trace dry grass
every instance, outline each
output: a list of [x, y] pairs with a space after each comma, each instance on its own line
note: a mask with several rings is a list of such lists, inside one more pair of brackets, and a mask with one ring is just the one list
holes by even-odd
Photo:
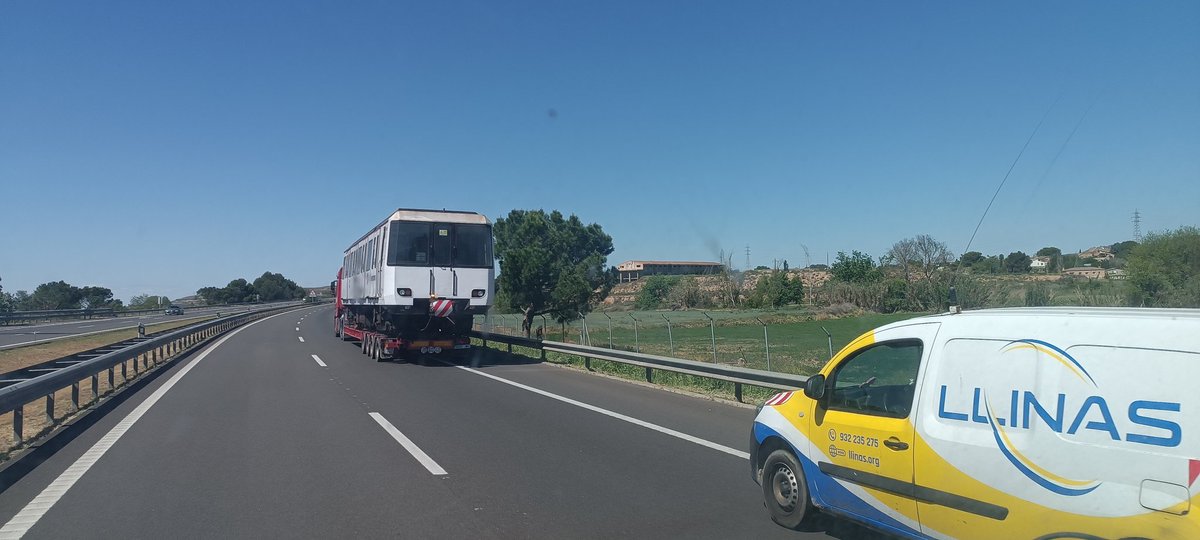
[[[52, 410], [47, 410], [48, 400], [41, 399], [27, 404], [23, 407], [23, 438], [27, 443], [43, 435], [81, 409], [85, 409], [99, 397], [103, 397], [111, 392], [114, 387], [121, 387], [155, 364], [155, 359], [149, 353], [114, 367], [113, 385], [109, 384], [107, 372], [100, 372], [94, 392], [91, 377], [78, 382], [78, 410], [71, 400], [72, 389], [68, 387], [55, 392]], [[23, 348], [0, 351], [0, 370], [5, 372], [102, 346], [116, 343], [136, 337], [136, 329], [128, 329], [57, 341]], [[13, 413], [7, 412], [0, 416], [0, 459], [6, 459], [11, 451], [16, 450], [13, 428]], [[213, 318], [203, 317], [147, 326], [147, 333], [181, 327]], [[165, 360], [166, 356], [158, 358], [159, 363]]]

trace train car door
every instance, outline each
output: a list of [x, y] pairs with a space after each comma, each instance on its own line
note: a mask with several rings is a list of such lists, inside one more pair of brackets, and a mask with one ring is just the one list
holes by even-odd
[[441, 223], [434, 223], [432, 227], [431, 242], [431, 265], [430, 269], [431, 283], [431, 292], [439, 298], [451, 298], [455, 296], [456, 277], [451, 266], [453, 250], [453, 232], [451, 224]]

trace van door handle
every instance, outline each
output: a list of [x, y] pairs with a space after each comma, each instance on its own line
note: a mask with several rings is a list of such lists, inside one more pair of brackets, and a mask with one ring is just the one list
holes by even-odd
[[893, 450], [900, 451], [908, 449], [909, 445], [901, 441], [895, 437], [891, 437], [882, 443], [887, 447]]

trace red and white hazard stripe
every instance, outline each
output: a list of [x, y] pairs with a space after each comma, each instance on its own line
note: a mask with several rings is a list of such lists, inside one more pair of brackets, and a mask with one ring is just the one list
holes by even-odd
[[449, 316], [453, 308], [453, 301], [446, 299], [439, 299], [432, 302], [430, 306], [430, 311], [432, 316], [441, 317], [445, 317]]
[[784, 404], [792, 396], [793, 392], [789, 391], [777, 394], [765, 402], [765, 406], [776, 406]]

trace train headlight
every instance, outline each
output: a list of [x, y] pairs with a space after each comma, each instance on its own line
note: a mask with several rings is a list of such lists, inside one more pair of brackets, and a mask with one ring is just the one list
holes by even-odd
[[397, 288], [397, 294], [402, 297], [412, 297], [412, 292], [410, 288]]
[[471, 295], [474, 298], [480, 298], [484, 297], [486, 292], [485, 289], [473, 289]]

